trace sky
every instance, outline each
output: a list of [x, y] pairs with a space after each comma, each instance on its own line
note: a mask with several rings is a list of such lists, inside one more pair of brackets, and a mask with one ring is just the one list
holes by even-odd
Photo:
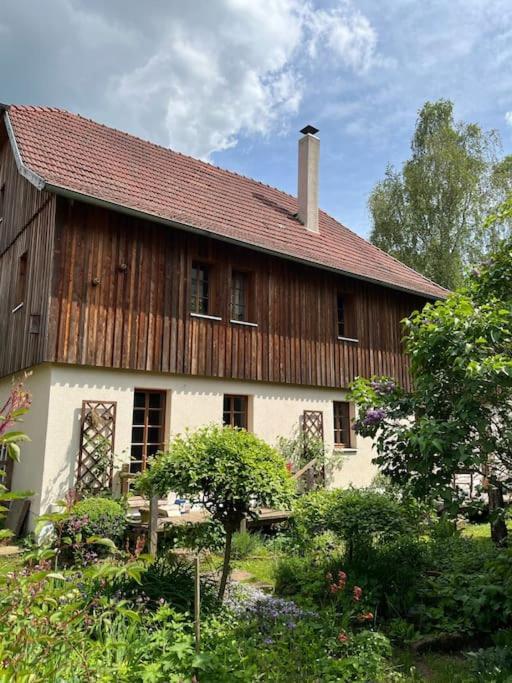
[[1, 0], [0, 27], [0, 102], [34, 104], [61, 107], [296, 194], [297, 176], [297, 143], [300, 128], [309, 123], [318, 127], [321, 141], [320, 204], [326, 211], [365, 237], [372, 228], [366, 202], [373, 186], [382, 178], [388, 163], [398, 168], [408, 156], [418, 110], [426, 100], [446, 98], [454, 101], [456, 117], [500, 132], [504, 154], [512, 154], [512, 0], [266, 0], [12, 0]]

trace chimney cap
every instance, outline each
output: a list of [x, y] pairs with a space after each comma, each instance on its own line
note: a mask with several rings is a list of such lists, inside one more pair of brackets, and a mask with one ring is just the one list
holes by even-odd
[[314, 135], [319, 132], [319, 129], [318, 129], [311, 125], [306, 125], [300, 132], [305, 135], [308, 134]]

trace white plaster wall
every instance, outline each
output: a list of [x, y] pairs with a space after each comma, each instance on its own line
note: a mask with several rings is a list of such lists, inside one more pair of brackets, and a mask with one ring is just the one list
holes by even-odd
[[[44, 365], [40, 365], [33, 369], [30, 375], [25, 378], [23, 373], [13, 376], [0, 379], [0, 405], [4, 402], [8, 395], [14, 381], [22, 379], [25, 386], [32, 394], [32, 408], [23, 419], [23, 423], [18, 424], [16, 428], [26, 433], [31, 441], [20, 444], [21, 452], [20, 462], [14, 464], [12, 484], [13, 490], [29, 490], [33, 492], [31, 499], [29, 525], [31, 529], [40, 513], [44, 457], [47, 444], [46, 440], [49, 406], [51, 367]], [[61, 454], [61, 458], [65, 457]]]
[[[292, 436], [303, 410], [323, 410], [326, 447], [331, 451], [333, 447], [333, 400], [344, 400], [343, 392], [336, 390], [203, 378], [70, 366], [52, 366], [47, 435], [47, 454], [42, 485], [41, 506], [44, 510], [73, 486], [79, 445], [80, 417], [82, 400], [111, 400], [117, 402], [115, 449], [118, 462], [129, 461], [134, 388], [167, 390], [166, 419], [166, 437], [210, 423], [222, 421], [223, 395], [229, 393], [248, 395], [250, 399], [250, 429], [273, 446], [280, 436]], [[332, 484], [336, 486], [367, 485], [377, 471], [371, 463], [371, 440], [358, 438], [355, 450], [344, 453], [342, 467], [335, 472]]]

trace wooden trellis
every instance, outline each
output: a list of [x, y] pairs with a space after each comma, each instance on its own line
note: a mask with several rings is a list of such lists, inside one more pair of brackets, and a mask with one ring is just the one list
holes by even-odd
[[303, 411], [302, 424], [302, 429], [306, 438], [312, 438], [324, 440], [323, 417], [323, 411], [310, 411], [306, 410]]
[[[306, 456], [307, 443], [308, 439], [315, 439], [324, 441], [323, 415], [323, 411], [312, 411], [304, 410], [301, 421], [301, 426], [304, 437], [304, 455]], [[325, 468], [323, 467], [316, 469], [317, 465], [315, 459], [303, 467], [300, 471], [303, 482], [306, 490], [310, 490], [317, 486], [325, 484]]]
[[76, 487], [79, 492], [91, 494], [96, 494], [111, 488], [112, 483], [116, 412], [116, 402], [106, 401], [82, 401], [80, 444], [76, 481]]

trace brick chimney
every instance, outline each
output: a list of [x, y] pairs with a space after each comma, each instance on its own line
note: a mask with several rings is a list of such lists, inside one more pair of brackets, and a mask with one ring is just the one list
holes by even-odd
[[309, 231], [319, 233], [318, 187], [320, 142], [316, 135], [318, 129], [310, 125], [308, 125], [300, 131], [304, 135], [299, 139], [298, 152], [298, 218], [305, 226]]

